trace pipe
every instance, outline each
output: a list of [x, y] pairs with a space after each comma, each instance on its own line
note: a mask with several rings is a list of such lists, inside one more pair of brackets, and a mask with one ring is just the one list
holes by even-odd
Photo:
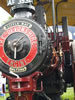
[[61, 4], [63, 2], [67, 2], [69, 0], [63, 0], [59, 1], [56, 5], [56, 9], [55, 7], [56, 13], [56, 32], [58, 32], [58, 8], [59, 4]]
[[55, 7], [56, 11], [56, 32], [58, 32], [58, 8], [59, 4], [60, 4], [64, 1], [61, 1], [56, 4], [56, 9]]
[[56, 40], [56, 36], [55, 27], [56, 26], [55, 23], [55, 11], [54, 0], [52, 0], [52, 14], [53, 24], [53, 28], [54, 36], [54, 40]]

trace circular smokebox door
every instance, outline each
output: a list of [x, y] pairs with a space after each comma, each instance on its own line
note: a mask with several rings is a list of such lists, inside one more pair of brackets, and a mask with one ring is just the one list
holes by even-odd
[[12, 76], [10, 75], [14, 76], [9, 72], [12, 72], [18, 74], [20, 77], [29, 75], [30, 74], [37, 70], [39, 68], [40, 68], [45, 58], [47, 50], [47, 40], [46, 35], [44, 31], [40, 25], [33, 21], [28, 19], [13, 19], [11, 20], [2, 26], [0, 30], [0, 70], [6, 74]]

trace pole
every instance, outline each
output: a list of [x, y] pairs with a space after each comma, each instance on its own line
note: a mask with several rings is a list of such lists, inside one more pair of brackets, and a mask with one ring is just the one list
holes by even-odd
[[55, 22], [55, 9], [54, 0], [52, 0], [52, 16], [53, 22], [53, 26], [54, 38], [55, 41], [56, 37], [55, 25], [56, 27]]

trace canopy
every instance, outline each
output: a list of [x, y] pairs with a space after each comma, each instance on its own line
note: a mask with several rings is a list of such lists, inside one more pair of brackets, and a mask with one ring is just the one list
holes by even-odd
[[[63, 2], [58, 5], [58, 23], [61, 24], [62, 18], [63, 16], [67, 16], [68, 18], [68, 24], [71, 26], [75, 26], [75, 0], [68, 0], [67, 2]], [[52, 7], [51, 3], [49, 3], [44, 5], [43, 5], [46, 11], [47, 15], [47, 23], [48, 25], [52, 25]], [[7, 7], [7, 0], [0, 0], [0, 6], [6, 10], [6, 11], [10, 13], [10, 7]], [[55, 1], [55, 7], [56, 9], [56, 4], [62, 0], [56, 0]], [[35, 1], [34, 4], [35, 6], [37, 4], [36, 0], [33, 1]], [[42, 2], [47, 1], [49, 0], [41, 0]], [[51, 1], [52, 0], [50, 0], [50, 1]], [[66, 0], [63, 0], [64, 1]]]

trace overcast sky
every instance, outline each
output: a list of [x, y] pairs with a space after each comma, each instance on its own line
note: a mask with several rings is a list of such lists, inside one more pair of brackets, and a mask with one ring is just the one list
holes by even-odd
[[3, 21], [7, 20], [10, 15], [11, 14], [7, 13], [4, 9], [0, 7], [0, 25], [1, 25]]

